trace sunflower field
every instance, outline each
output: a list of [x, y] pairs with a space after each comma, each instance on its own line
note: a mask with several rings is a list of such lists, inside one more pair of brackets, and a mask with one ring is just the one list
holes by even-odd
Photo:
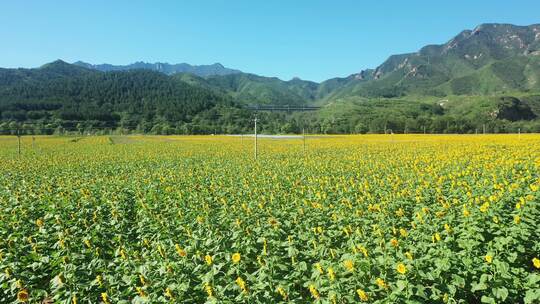
[[540, 303], [540, 135], [363, 135], [307, 137], [305, 150], [301, 139], [259, 139], [259, 160], [253, 159], [253, 138], [226, 136], [199, 136], [49, 137], [22, 137], [22, 155], [17, 155], [17, 137], [0, 137], [0, 303], [412, 303]]

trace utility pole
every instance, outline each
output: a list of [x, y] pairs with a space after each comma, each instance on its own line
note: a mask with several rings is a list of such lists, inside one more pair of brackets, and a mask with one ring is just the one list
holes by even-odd
[[305, 128], [302, 129], [303, 135], [303, 152], [305, 156], [306, 150], [306, 141], [305, 132]]
[[[258, 154], [258, 140], [257, 125], [258, 119], [257, 115], [259, 111], [284, 111], [288, 113], [295, 111], [303, 111], [301, 112], [316, 110], [321, 108], [312, 106], [308, 107], [302, 106], [301, 108], [296, 106], [291, 107], [290, 105], [274, 105], [270, 104], [270, 105], [267, 104], [262, 106], [260, 105], [254, 105], [248, 106], [248, 109], [253, 111], [254, 115], [254, 119], [255, 143], [254, 152], [255, 160], [257, 160]], [[304, 151], [306, 150], [305, 135], [305, 123], [302, 127]], [[321, 123], [320, 128], [321, 132], [323, 134], [325, 125]], [[335, 121], [335, 118], [332, 116], [332, 125]]]
[[254, 129], [255, 141], [255, 145], [254, 152], [255, 160], [257, 160], [258, 152], [258, 144], [257, 139], [258, 141], [257, 130], [257, 120], [258, 120], [257, 116], [255, 116], [254, 121]]
[[483, 133], [485, 136], [486, 132], [486, 127], [484, 123], [483, 125]]
[[18, 150], [18, 156], [22, 155], [21, 154], [21, 138], [20, 131], [21, 130], [17, 129], [18, 146], [17, 152]]
[[35, 149], [35, 136], [32, 136], [32, 149]]
[[522, 139], [521, 138], [521, 135], [520, 128], [518, 128], [518, 140]]

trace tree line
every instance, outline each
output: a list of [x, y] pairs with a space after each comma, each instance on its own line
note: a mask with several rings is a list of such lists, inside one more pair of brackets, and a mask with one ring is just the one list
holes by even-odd
[[[0, 134], [106, 134], [113, 133], [132, 134], [244, 134], [253, 132], [253, 120], [255, 113], [243, 107], [243, 103], [225, 92], [186, 83], [178, 77], [170, 77], [160, 73], [144, 70], [103, 73], [61, 63], [54, 63], [44, 68], [28, 70], [0, 69]], [[378, 133], [480, 133], [485, 131], [492, 133], [527, 132], [540, 132], [540, 123], [530, 107], [517, 99], [508, 98], [501, 101], [496, 117], [484, 114], [461, 116], [448, 113], [439, 105], [396, 100], [372, 100], [355, 104], [351, 111], [340, 110], [344, 105], [324, 108], [316, 112], [295, 113], [283, 112], [260, 112], [256, 114], [259, 119], [260, 133], [300, 133], [304, 130], [309, 133], [333, 134]], [[531, 104], [540, 105], [540, 98]]]

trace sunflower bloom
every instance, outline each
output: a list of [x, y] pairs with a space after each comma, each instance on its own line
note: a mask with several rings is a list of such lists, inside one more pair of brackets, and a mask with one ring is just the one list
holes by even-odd
[[444, 229], [445, 229], [447, 233], [451, 233], [452, 229], [451, 229], [450, 225], [445, 223], [444, 225]]
[[286, 300], [288, 296], [285, 290], [280, 286], [278, 288], [277, 286], [277, 291], [281, 296], [284, 299], [282, 300]]
[[205, 257], [205, 261], [208, 266], [212, 265], [213, 260], [212, 257], [213, 256], [207, 255]]
[[187, 254], [185, 250], [181, 248], [179, 244], [175, 244], [175, 248], [179, 256], [184, 257], [186, 257]]
[[470, 212], [468, 210], [466, 206], [464, 206], [463, 209], [463, 216], [466, 217], [470, 216]]
[[490, 205], [489, 202], [485, 202], [480, 208], [480, 211], [484, 213], [488, 211], [486, 210], [488, 210]]
[[486, 256], [485, 254], [485, 258], [484, 256], [486, 262], [489, 264], [492, 263], [493, 257], [491, 255], [487, 254]]
[[24, 302], [22, 303], [28, 302], [29, 298], [29, 294], [25, 288], [17, 293], [17, 300], [20, 302]]
[[328, 276], [330, 281], [333, 281], [335, 279], [335, 275], [334, 271], [332, 267], [329, 267], [327, 271], [328, 271]]
[[319, 272], [320, 274], [324, 274], [324, 271], [321, 265], [319, 264], [321, 263], [317, 263], [316, 262], [315, 267]]
[[535, 257], [532, 261], [535, 268], [540, 269], [540, 259], [539, 259]]
[[240, 253], [235, 253], [233, 254], [231, 260], [232, 258], [233, 263], [237, 263], [241, 260], [241, 256]]
[[207, 283], [205, 283], [205, 285], [204, 289], [208, 296], [209, 297], [213, 297], [213, 290], [211, 286]]
[[309, 288], [309, 290], [311, 294], [314, 297], [312, 298], [319, 299], [320, 297], [320, 296], [315, 286], [314, 285], [310, 285]]
[[360, 245], [357, 245], [357, 248], [362, 252], [365, 257], [369, 256], [368, 255], [368, 252], [366, 248]]
[[365, 301], [364, 302], [368, 300], [368, 297], [366, 292], [361, 289], [357, 289], [356, 291], [361, 301]]
[[107, 293], [101, 293], [101, 297], [102, 301], [106, 304], [110, 304], [109, 298]]
[[142, 288], [142, 287], [137, 286], [136, 289], [136, 290], [140, 297], [144, 298], [147, 297], [146, 294]]
[[139, 274], [139, 280], [142, 285], [146, 285], [146, 281], [145, 277], [141, 274]]
[[353, 271], [354, 269], [354, 262], [352, 260], [348, 259], [343, 262], [343, 263], [345, 267], [348, 271]]
[[165, 290], [165, 296], [170, 299], [174, 299], [174, 296], [170, 288], [167, 287]]
[[248, 292], [247, 287], [245, 282], [241, 277], [237, 277], [236, 282], [236, 283], [242, 291], [243, 293], [247, 293]]
[[103, 279], [101, 275], [99, 275], [96, 277], [96, 281], [101, 288], [103, 285]]
[[407, 237], [408, 235], [408, 233], [406, 229], [402, 228], [401, 227], [399, 231], [401, 236], [403, 237]]
[[403, 263], [399, 263], [396, 268], [397, 272], [401, 274], [405, 274], [407, 272], [407, 268], [406, 267]]
[[387, 286], [384, 280], [380, 278], [377, 278], [375, 281], [376, 284], [381, 288], [386, 288]]

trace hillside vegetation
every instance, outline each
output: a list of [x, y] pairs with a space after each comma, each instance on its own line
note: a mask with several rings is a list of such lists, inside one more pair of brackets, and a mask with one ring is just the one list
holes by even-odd
[[128, 132], [166, 134], [243, 133], [251, 131], [254, 113], [247, 110], [246, 106], [256, 104], [297, 105], [317, 105], [323, 109], [314, 113], [259, 113], [262, 131], [272, 133], [298, 133], [304, 128], [313, 133], [416, 132], [456, 133], [493, 132], [539, 132], [540, 86], [540, 25], [518, 26], [503, 24], [483, 24], [472, 30], [465, 30], [444, 44], [426, 46], [414, 53], [391, 56], [377, 68], [362, 71], [344, 78], [334, 78], [318, 83], [296, 78], [288, 81], [241, 72], [218, 65], [200, 66], [137, 63], [127, 66], [95, 65], [79, 62], [73, 64], [57, 61], [35, 69], [0, 69], [0, 132], [6, 134], [21, 129], [26, 133], [101, 132]]

